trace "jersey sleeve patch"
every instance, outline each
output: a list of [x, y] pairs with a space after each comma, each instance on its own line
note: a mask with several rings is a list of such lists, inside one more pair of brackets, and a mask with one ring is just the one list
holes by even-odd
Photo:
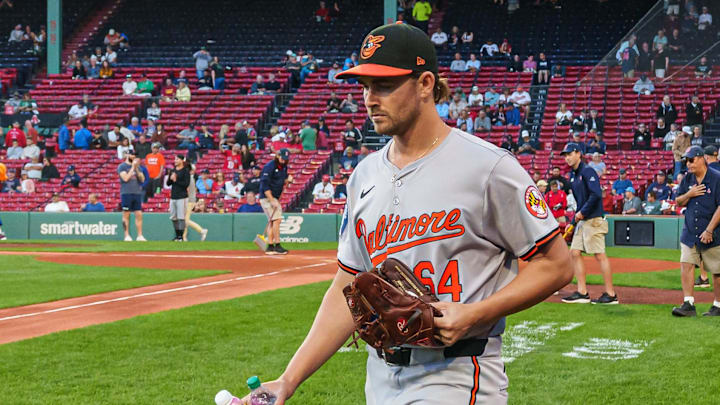
[[526, 261], [530, 259], [534, 254], [538, 252], [539, 248], [541, 247], [550, 241], [556, 236], [560, 234], [559, 228], [555, 228], [553, 231], [548, 234], [537, 240], [531, 248], [524, 254], [520, 256], [520, 259]]
[[541, 219], [546, 219], [548, 216], [549, 209], [541, 193], [536, 186], [530, 186], [526, 189], [525, 196], [525, 205], [529, 213], [535, 217]]

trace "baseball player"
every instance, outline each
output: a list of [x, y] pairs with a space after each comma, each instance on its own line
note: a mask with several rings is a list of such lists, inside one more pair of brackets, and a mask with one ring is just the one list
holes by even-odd
[[[347, 185], [348, 195], [340, 232], [338, 254], [338, 272], [323, 301], [311, 329], [280, 378], [267, 384], [278, 396], [278, 404], [283, 404], [303, 382], [344, 344], [355, 328], [342, 291], [361, 272], [371, 269], [391, 257], [406, 263], [442, 302], [434, 304], [444, 315], [435, 319], [435, 337], [446, 346], [441, 349], [406, 347], [390, 353], [369, 349], [365, 390], [367, 404], [506, 404], [508, 381], [500, 355], [506, 316], [536, 304], [570, 281], [572, 274], [568, 249], [559, 234], [558, 225], [530, 177], [509, 152], [445, 124], [436, 112], [435, 103], [449, 95], [447, 83], [439, 78], [436, 51], [427, 35], [415, 27], [401, 23], [380, 26], [369, 33], [361, 46], [358, 65], [337, 75], [343, 78], [356, 78], [363, 85], [365, 106], [377, 132], [394, 136], [383, 149], [365, 158], [352, 173]], [[530, 263], [518, 274], [518, 257]]]
[[681, 280], [684, 297], [683, 306], [673, 308], [672, 315], [681, 317], [696, 316], [693, 293], [694, 289], [693, 281], [695, 265], [703, 264], [706, 271], [712, 274], [714, 298], [713, 306], [703, 316], [720, 316], [720, 235], [717, 227], [720, 222], [720, 172], [710, 169], [703, 158], [704, 152], [702, 148], [696, 145], [689, 148], [683, 155], [688, 171], [680, 184], [676, 201], [678, 205], [688, 207], [685, 211], [683, 230], [681, 236]]
[[[581, 146], [572, 142], [567, 144], [561, 153], [572, 170], [569, 175], [573, 195], [576, 200], [578, 209], [575, 215], [576, 228], [571, 243], [571, 250], [578, 290], [569, 296], [563, 298], [562, 302], [571, 303], [618, 304], [619, 302], [613, 288], [611, 267], [605, 252], [605, 235], [608, 231], [608, 224], [603, 216], [602, 193], [597, 172], [583, 162]], [[586, 287], [586, 274], [582, 256], [583, 252], [594, 255], [600, 266], [604, 278], [605, 292], [598, 298], [591, 301]]]

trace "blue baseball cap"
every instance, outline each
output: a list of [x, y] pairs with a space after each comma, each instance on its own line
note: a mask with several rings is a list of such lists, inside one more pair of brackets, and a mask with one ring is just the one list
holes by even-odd
[[637, 193], [636, 192], [634, 188], [630, 186], [625, 189], [625, 192], [631, 192], [633, 194]]
[[689, 147], [685, 152], [682, 157], [685, 158], [704, 157], [704, 151], [700, 146], [696, 145]]
[[290, 155], [290, 151], [286, 148], [283, 148], [279, 151], [278, 156], [281, 158], [285, 160], [288, 160]]
[[567, 143], [561, 153], [561, 155], [563, 155], [572, 152], [577, 151], [582, 153], [582, 151], [580, 147], [581, 146], [574, 142], [569, 142], [571, 143]]

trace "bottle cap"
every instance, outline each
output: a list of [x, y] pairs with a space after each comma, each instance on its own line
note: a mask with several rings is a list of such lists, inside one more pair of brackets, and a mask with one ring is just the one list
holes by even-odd
[[216, 394], [215, 399], [215, 403], [218, 405], [230, 405], [233, 398], [232, 394], [229, 391], [225, 390], [221, 390]]
[[260, 380], [257, 376], [253, 376], [249, 378], [248, 377], [247, 383], [248, 387], [252, 390], [259, 388], [261, 384]]

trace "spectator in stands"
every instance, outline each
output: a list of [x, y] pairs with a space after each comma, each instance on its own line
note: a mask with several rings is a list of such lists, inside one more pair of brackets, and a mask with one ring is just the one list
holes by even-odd
[[648, 194], [652, 191], [655, 195], [655, 199], [659, 201], [663, 201], [668, 199], [671, 197], [672, 191], [668, 184], [666, 174], [661, 170], [656, 174], [655, 181], [650, 184], [647, 189], [645, 193], [645, 199], [648, 199]]
[[126, 76], [126, 80], [122, 85], [123, 94], [127, 96], [135, 94], [135, 93], [137, 89], [137, 83], [132, 79], [132, 75], [131, 74], [127, 74]]
[[100, 66], [98, 66], [98, 64], [97, 59], [91, 59], [90, 62], [90, 66], [87, 71], [87, 77], [91, 79], [95, 79], [99, 78], [100, 74]]
[[[58, 147], [61, 153], [63, 152], [71, 147], [71, 142], [69, 130], [67, 126], [68, 118], [64, 117], [61, 125], [58, 132]], [[6, 140], [7, 142], [7, 137]]]
[[107, 60], [103, 61], [102, 62], [101, 67], [99, 73], [99, 78], [104, 79], [112, 78], [114, 75], [114, 71], [113, 69]]
[[463, 123], [464, 124], [466, 129], [464, 131], [469, 133], [473, 133], [473, 120], [470, 116], [468, 108], [464, 108], [460, 113], [460, 115], [456, 121], [456, 125], [459, 129]]
[[331, 69], [328, 71], [327, 78], [328, 84], [341, 84], [344, 82], [343, 79], [337, 78], [336, 77], [337, 74], [342, 72], [342, 70], [339, 64], [336, 60], [332, 65]]
[[90, 193], [88, 196], [88, 203], [82, 204], [81, 209], [82, 212], [105, 212], [105, 208], [102, 202], [98, 202], [98, 198], [96, 193]]
[[636, 63], [636, 70], [642, 72], [647, 72], [651, 71], [651, 67], [653, 55], [652, 51], [650, 50], [650, 46], [648, 42], [643, 42], [640, 48], [637, 52]]
[[150, 118], [148, 118], [148, 124], [146, 128], [145, 129], [145, 134], [148, 139], [151, 140], [153, 136], [157, 131], [157, 127], [154, 119]]
[[119, 160], [122, 160], [126, 154], [131, 153], [134, 157], [134, 148], [132, 144], [130, 143], [130, 139], [125, 137], [122, 137], [118, 146], [117, 147], [117, 156]]
[[114, 51], [112, 46], [107, 46], [106, 48], [106, 52], [103, 57], [103, 61], [107, 61], [108, 62], [110, 66], [115, 66], [117, 62], [117, 53]]
[[414, 21], [414, 25], [421, 29], [422, 31], [427, 33], [429, 21], [430, 17], [432, 13], [432, 7], [428, 0], [418, 0], [413, 7], [412, 12], [412, 16]]
[[715, 170], [720, 172], [720, 162], [718, 162], [718, 148], [713, 145], [709, 145], [704, 148], [704, 157], [708, 167]]
[[334, 188], [330, 181], [330, 176], [325, 173], [322, 177], [322, 181], [317, 183], [314, 187], [312, 193], [314, 200], [323, 199], [332, 199], [334, 195]]
[[15, 27], [11, 32], [9, 36], [8, 43], [20, 43], [23, 39], [24, 32], [22, 30], [22, 26], [23, 25], [19, 24], [15, 26]]
[[202, 171], [200, 178], [196, 182], [196, 187], [198, 194], [210, 194], [212, 190], [214, 181], [210, 176], [210, 170], [206, 169]]
[[16, 193], [21, 193], [21, 185], [20, 181], [16, 176], [16, 169], [12, 169], [7, 171], [6, 178], [3, 183], [0, 192], [9, 193], [9, 194]]
[[618, 60], [620, 63], [624, 78], [630, 78], [634, 77], [634, 74], [637, 64], [639, 52], [635, 43], [635, 36], [631, 35], [628, 40], [623, 43], [616, 55]]
[[207, 125], [202, 125], [201, 130], [196, 138], [196, 142], [198, 146], [198, 150], [211, 150], [215, 148], [214, 136], [208, 129]]
[[621, 168], [619, 171], [619, 178], [613, 182], [612, 191], [613, 195], [624, 195], [626, 189], [633, 186], [632, 181], [627, 178], [627, 173], [625, 168]]
[[163, 124], [158, 124], [157, 123], [155, 132], [151, 137], [151, 142], [160, 144], [163, 150], [166, 145], [167, 139], [167, 134], [164, 128]]
[[679, 56], [683, 54], [685, 49], [683, 38], [680, 35], [680, 29], [674, 28], [670, 37], [668, 41], [668, 51], [674, 56]]
[[199, 51], [195, 52], [193, 55], [195, 62], [196, 73], [198, 80], [204, 76], [204, 72], [208, 69], [209, 65], [212, 60], [212, 58], [210, 54], [207, 50], [205, 46], [202, 46]]
[[467, 70], [467, 66], [460, 53], [455, 53], [454, 60], [451, 62], [450, 69], [453, 72], [464, 72]]
[[531, 101], [530, 94], [521, 86], [517, 86], [516, 91], [513, 92], [507, 100], [507, 101], [512, 103], [517, 108], [525, 111], [526, 117], [528, 112]]
[[81, 181], [81, 177], [77, 173], [74, 165], [69, 165], [67, 169], [67, 174], [63, 178], [61, 182], [61, 186], [65, 185], [72, 186], [78, 188]]
[[181, 70], [178, 74], [178, 76], [172, 78], [173, 85], [178, 86], [180, 82], [185, 82], [187, 85], [189, 82], [185, 70]]
[[300, 56], [293, 54], [289, 50], [290, 54], [287, 62], [285, 66], [286, 70], [290, 73], [290, 84], [291, 88], [297, 88], [301, 84], [300, 77], [301, 65], [300, 60]]
[[31, 161], [27, 163], [23, 166], [23, 172], [27, 172], [28, 178], [35, 180], [39, 180], [42, 178], [42, 174], [43, 164], [39, 162], [39, 155], [31, 158]]
[[555, 219], [561, 224], [566, 223], [567, 196], [563, 190], [559, 188], [559, 183], [556, 179], [549, 182], [550, 189], [544, 196], [549, 208]]
[[348, 93], [346, 99], [344, 99], [340, 105], [340, 111], [343, 113], [357, 113], [359, 108], [358, 103], [353, 97], [352, 93]]
[[548, 184], [546, 181], [541, 179], [536, 184], [537, 187], [540, 192], [544, 197], [547, 191], [548, 185]]
[[145, 132], [143, 128], [138, 117], [132, 117], [131, 120], [131, 124], [127, 126], [127, 129], [131, 132], [133, 136], [132, 140], [133, 140]]
[[5, 135], [5, 145], [8, 149], [13, 143], [13, 141], [17, 141], [19, 147], [21, 147], [20, 151], [22, 154], [22, 148], [27, 147], [26, 137], [25, 133], [20, 129], [20, 124], [18, 121], [14, 121], [11, 128]]
[[162, 100], [166, 102], [172, 102], [175, 98], [176, 87], [173, 83], [172, 78], [166, 78], [162, 88], [161, 96], [162, 94]]
[[92, 139], [92, 134], [87, 128], [87, 122], [84, 120], [80, 120], [80, 129], [74, 131], [73, 140], [73, 144], [75, 149], [90, 150], [90, 143]]
[[66, 202], [61, 200], [59, 195], [57, 192], [52, 194], [52, 202], [47, 204], [44, 209], [44, 212], [49, 213], [65, 213], [70, 212], [69, 206]]
[[545, 53], [541, 52], [539, 55], [539, 59], [537, 63], [537, 84], [549, 84], [550, 80], [550, 73], [551, 67], [550, 63], [547, 59]]
[[305, 120], [299, 133], [299, 137], [302, 143], [302, 149], [312, 151], [316, 150], [317, 132], [310, 124], [310, 120]]
[[685, 108], [686, 116], [686, 125], [694, 126], [695, 125], [703, 125], [704, 121], [703, 104], [701, 103], [697, 93], [692, 96], [691, 102], [687, 104]]
[[254, 192], [256, 195], [259, 191], [260, 184], [261, 178], [261, 168], [257, 165], [252, 168], [252, 172], [250, 178], [248, 178], [242, 190], [241, 194], [245, 195], [248, 192]]
[[656, 199], [656, 193], [652, 191], [648, 190], [646, 193], [646, 201], [642, 202], [641, 207], [641, 214], [646, 215], [661, 215], [662, 213], [661, 209], [662, 203]]
[[[468, 51], [472, 45], [474, 39], [474, 35], [472, 31], [464, 31], [460, 39], [461, 39], [461, 44], [463, 51]], [[497, 48], [497, 45], [495, 45], [495, 48]]]
[[473, 107], [482, 106], [484, 102], [483, 94], [479, 92], [479, 87], [477, 86], [473, 86], [470, 94], [468, 97], [468, 106]]
[[146, 136], [146, 135], [141, 133], [138, 137], [138, 139], [134, 146], [135, 154], [139, 159], [145, 159], [147, 155], [149, 155], [152, 151], [151, 145]]
[[[570, 123], [571, 128], [570, 129], [574, 132], [586, 132], [587, 130], [588, 120], [586, 112], [583, 110], [581, 110], [578, 116], [573, 119], [571, 125]], [[558, 113], [562, 113], [559, 110], [556, 114], [556, 122], [558, 118]]]
[[121, 131], [121, 126], [117, 124], [113, 126], [113, 130], [108, 132], [107, 133], [108, 147], [115, 148], [119, 145], [121, 140], [124, 136]]
[[84, 101], [80, 101], [73, 105], [68, 112], [68, 116], [73, 120], [80, 120], [86, 118], [88, 115], [88, 110], [87, 106], [82, 102]]
[[[702, 6], [702, 13], [698, 17], [697, 24], [697, 28], [701, 35], [709, 31], [711, 30], [709, 29], [712, 25], [713, 19], [712, 21], [712, 16], [709, 12], [708, 6]], [[702, 35], [699, 37], [701, 38], [705, 37]]]
[[453, 101], [449, 105], [448, 109], [449, 113], [449, 118], [452, 120], [456, 120], [459, 118], [460, 114], [467, 106], [466, 101], [462, 99], [461, 95], [456, 92], [453, 96]]
[[632, 147], [633, 150], [649, 150], [650, 148], [651, 135], [649, 131], [644, 123], [639, 123], [634, 135]]
[[349, 170], [353, 169], [357, 166], [358, 162], [357, 157], [354, 153], [354, 148], [350, 146], [346, 147], [342, 156], [339, 161], [341, 169]]
[[108, 148], [108, 141], [104, 138], [100, 132], [94, 132], [96, 133], [92, 133], [92, 138], [90, 141], [90, 149], [99, 150], [104, 150]]
[[474, 72], [479, 71], [481, 66], [481, 64], [474, 53], [470, 53], [470, 59], [466, 62], [466, 66], [469, 71]]
[[665, 32], [664, 29], [660, 29], [653, 39], [653, 50], [658, 50], [660, 46], [666, 46], [668, 42], [668, 38], [665, 36]]
[[642, 203], [639, 197], [635, 196], [635, 189], [631, 186], [626, 188], [624, 193], [623, 208], [622, 215], [637, 215], [641, 214], [642, 210]]
[[506, 123], [505, 105], [501, 103], [501, 104], [498, 105], [498, 110], [495, 112], [490, 116], [492, 125], [495, 126], [504, 126]]
[[497, 105], [500, 94], [497, 93], [494, 86], [492, 84], [485, 93], [484, 96], [484, 105], [487, 106], [493, 107]]
[[92, 116], [93, 114], [97, 113], [99, 107], [93, 103], [91, 101], [88, 94], [84, 94], [82, 100], [82, 105], [87, 108], [88, 114], [88, 116]]
[[209, 70], [206, 70], [203, 76], [199, 77], [197, 83], [197, 90], [202, 91], [208, 91], [213, 89], [213, 81]]
[[354, 122], [350, 119], [345, 120], [345, 131], [343, 131], [343, 138], [346, 147], [358, 148], [363, 141], [363, 135], [361, 131], [355, 127]]
[[7, 150], [6, 158], [10, 160], [17, 160], [22, 158], [23, 148], [24, 147], [19, 146], [19, 142], [17, 140], [13, 140], [12, 142], [12, 146], [10, 146]]
[[165, 161], [164, 157], [160, 151], [162, 145], [156, 142], [151, 144], [151, 154], [146, 155], [145, 159], [149, 180], [148, 186], [146, 188], [146, 193], [149, 198], [161, 190], [163, 183]]
[[213, 84], [213, 88], [216, 90], [224, 90], [225, 86], [225, 66], [221, 65], [217, 56], [214, 56], [210, 65], [210, 73]]
[[320, 23], [321, 22], [325, 22], [329, 23], [331, 21], [330, 14], [330, 10], [326, 5], [325, 1], [320, 1], [319, 3], [319, 7], [315, 12], [315, 18], [316, 22]]
[[554, 166], [551, 171], [551, 175], [548, 180], [549, 183], [554, 180], [558, 182], [562, 190], [568, 195], [570, 188], [570, 183], [566, 178], [561, 175], [560, 169], [558, 166]]
[[449, 104], [447, 100], [447, 98], [445, 98], [441, 100], [436, 104], [436, 110], [438, 114], [441, 118], [445, 120], [449, 119]]
[[521, 155], [525, 155], [534, 154], [542, 148], [538, 140], [531, 138], [528, 130], [522, 130], [520, 139], [519, 140], [517, 148], [517, 154]]
[[606, 164], [602, 160], [602, 155], [597, 152], [592, 152], [592, 160], [588, 164], [588, 166], [595, 170], [599, 177], [601, 177], [605, 174], [606, 170]]
[[512, 58], [507, 61], [507, 65], [506, 66], [508, 72], [521, 72], [524, 70], [523, 67], [523, 63], [520, 59], [520, 55], [519, 54], [515, 54]]
[[664, 150], [668, 151], [672, 150], [672, 147], [675, 139], [678, 133], [678, 127], [676, 123], [672, 123], [670, 126], [670, 129], [666, 134], [663, 139], [664, 145]]
[[137, 85], [134, 95], [140, 97], [151, 97], [154, 90], [154, 83], [148, 79], [144, 71], [141, 75], [141, 81]]
[[695, 78], [708, 78], [712, 76], [712, 66], [708, 65], [708, 59], [706, 56], [702, 56], [698, 64], [695, 69]]
[[304, 82], [307, 77], [308, 76], [315, 72], [319, 69], [318, 63], [312, 54], [308, 50], [308, 53], [302, 56], [300, 63], [301, 67], [300, 74], [300, 81]]
[[223, 184], [224, 195], [224, 199], [228, 200], [233, 199], [241, 199], [242, 190], [244, 186], [244, 181], [243, 177], [241, 173], [237, 172], [233, 174], [232, 179], [228, 181]]
[[537, 63], [534, 59], [534, 55], [530, 54], [532, 55], [528, 55], [527, 59], [523, 62], [523, 71], [526, 72], [532, 73], [536, 73], [537, 69]]
[[327, 102], [327, 105], [326, 112], [331, 113], [335, 113], [340, 112], [340, 106], [342, 102], [342, 100], [338, 97], [334, 91], [332, 91], [330, 95], [330, 97]]
[[25, 133], [26, 139], [27, 141], [31, 141], [35, 144], [36, 144], [40, 141], [38, 132], [33, 125], [31, 120], [26, 120], [24, 124], [25, 126]]
[[642, 74], [640, 78], [636, 82], [632, 90], [639, 94], [649, 95], [655, 91], [655, 87], [652, 81], [648, 78], [646, 74]]
[[487, 115], [484, 110], [480, 110], [477, 117], [474, 122], [473, 125], [474, 132], [479, 133], [487, 133], [491, 131], [491, 126], [492, 124], [490, 119]]
[[448, 40], [448, 35], [442, 31], [442, 27], [438, 26], [435, 33], [431, 36], [431, 40], [435, 45], [437, 47], [446, 47]]
[[480, 50], [481, 55], [484, 55], [491, 58], [496, 54], [499, 52], [499, 48], [497, 44], [494, 43], [492, 39], [488, 39], [485, 44], [483, 44]]
[[674, 104], [671, 103], [670, 97], [667, 95], [663, 97], [663, 100], [657, 110], [656, 115], [657, 118], [663, 118], [665, 121], [665, 123], [672, 123], [676, 121], [678, 115], [678, 111]]
[[45, 181], [51, 179], [56, 178], [60, 178], [59, 172], [56, 167], [52, 162], [50, 158], [46, 156], [43, 159], [43, 166], [41, 175], [41, 179]]
[[156, 121], [160, 119], [161, 115], [161, 110], [158, 105], [156, 101], [153, 101], [150, 107], [146, 109], [146, 117], [150, 120], [154, 120]]
[[17, 113], [24, 114], [37, 114], [39, 113], [37, 104], [35, 100], [31, 98], [30, 92], [25, 92], [23, 96], [15, 110]]
[[370, 152], [370, 151], [366, 145], [361, 145], [359, 155], [357, 155], [358, 161], [358, 163], [368, 156], [369, 156]]
[[657, 48], [654, 53], [651, 62], [651, 70], [653, 70], [656, 78], [664, 78], [666, 72], [669, 67], [669, 56], [665, 49], [665, 45], [658, 44]]
[[177, 90], [175, 92], [175, 100], [183, 102], [187, 102], [191, 101], [191, 93], [189, 88], [185, 82], [181, 81], [182, 82], [179, 82]]
[[571, 111], [567, 109], [565, 103], [561, 103], [557, 112], [555, 116], [556, 120], [556, 125], [565, 126], [570, 125], [573, 119], [573, 115]]
[[506, 124], [515, 126], [520, 125], [521, 121], [521, 115], [520, 110], [516, 109], [513, 103], [508, 103], [505, 110]]
[[35, 184], [33, 179], [28, 178], [28, 174], [24, 169], [21, 173], [21, 180], [20, 178], [21, 186], [21, 193], [26, 194], [33, 194], [35, 191]]
[[104, 44], [107, 45], [114, 46], [118, 46], [121, 40], [121, 35], [112, 28], [110, 28], [108, 32], [104, 38]]
[[259, 213], [263, 212], [261, 205], [257, 203], [256, 192], [250, 191], [245, 193], [246, 197], [246, 203], [245, 203], [238, 207], [237, 212], [240, 213]]
[[702, 126], [698, 125], [696, 125], [692, 127], [692, 132], [691, 145], [695, 145], [702, 146], [703, 141], [702, 136], [703, 138], [703, 130]]
[[682, 131], [676, 134], [672, 147], [674, 158], [674, 174], [677, 181], [677, 176], [684, 167], [684, 163], [682, 161], [682, 156], [687, 149], [691, 146], [691, 143], [693, 131], [690, 126], [683, 126]]
[[653, 133], [653, 140], [662, 140], [670, 130], [669, 125], [666, 124], [664, 118], [663, 119], [662, 117], [657, 119], [657, 123], [655, 129]]

